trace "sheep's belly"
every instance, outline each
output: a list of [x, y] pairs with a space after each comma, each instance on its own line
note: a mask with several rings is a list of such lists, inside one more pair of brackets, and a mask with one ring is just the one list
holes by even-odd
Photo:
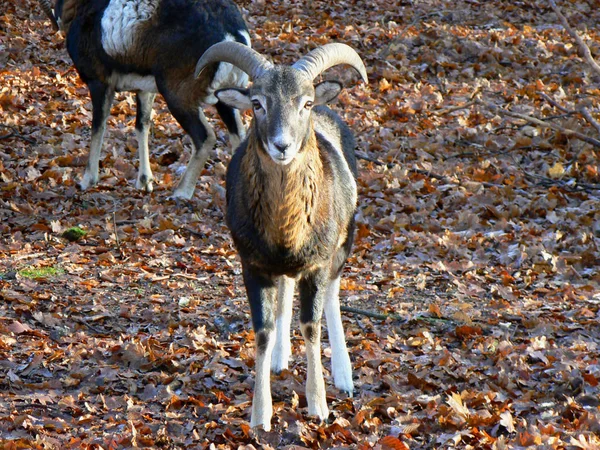
[[144, 76], [131, 73], [125, 74], [114, 72], [109, 81], [109, 83], [114, 87], [116, 91], [141, 91], [158, 93], [155, 77], [151, 75]]

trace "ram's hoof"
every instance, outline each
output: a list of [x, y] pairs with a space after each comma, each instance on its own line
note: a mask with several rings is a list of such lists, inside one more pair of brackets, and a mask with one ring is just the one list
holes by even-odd
[[136, 188], [140, 190], [144, 190], [145, 192], [149, 193], [153, 192], [153, 183], [154, 179], [153, 177], [149, 177], [145, 175], [140, 175], [137, 180], [136, 183]]
[[97, 174], [95, 175], [90, 174], [89, 172], [85, 172], [82, 178], [77, 184], [78, 188], [83, 191], [98, 184], [99, 178]]

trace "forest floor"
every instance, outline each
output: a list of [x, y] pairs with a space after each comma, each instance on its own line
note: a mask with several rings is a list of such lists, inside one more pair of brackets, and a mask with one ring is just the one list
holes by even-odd
[[[247, 1], [240, 3], [256, 49], [278, 62], [289, 63], [318, 45], [334, 41], [352, 45], [367, 63], [370, 85], [361, 84], [349, 68], [335, 68], [326, 77], [342, 79], [347, 88], [333, 106], [355, 130], [360, 151], [358, 226], [354, 249], [343, 276], [341, 305], [389, 316], [384, 320], [348, 312], [343, 317], [357, 388], [352, 399], [332, 387], [327, 335], [324, 330], [323, 354], [330, 418], [323, 424], [307, 416], [304, 383], [306, 368], [302, 337], [294, 325], [291, 369], [273, 377], [274, 415], [271, 433], [248, 428], [254, 379], [254, 344], [238, 260], [223, 219], [224, 172], [231, 155], [225, 130], [212, 108], [206, 110], [219, 139], [190, 202], [176, 203], [169, 198], [189, 157], [190, 141], [158, 98], [151, 139], [152, 169], [158, 181], [152, 194], [136, 191], [135, 101], [131, 94], [118, 94], [108, 124], [98, 186], [81, 193], [77, 188], [89, 149], [91, 102], [66, 52], [62, 35], [54, 33], [33, 0], [7, 0], [0, 5], [0, 449], [243, 448], [474, 449], [600, 449], [600, 146], [569, 136], [568, 128], [598, 139], [600, 133], [579, 111], [581, 106], [600, 119], [600, 76], [593, 73], [549, 6], [537, 1], [424, 0], [420, 1]], [[596, 56], [600, 58], [600, 10], [589, 1], [561, 2], [564, 12]], [[62, 235], [75, 226], [86, 234], [72, 243]], [[516, 118], [514, 113], [538, 118], [541, 123]]]

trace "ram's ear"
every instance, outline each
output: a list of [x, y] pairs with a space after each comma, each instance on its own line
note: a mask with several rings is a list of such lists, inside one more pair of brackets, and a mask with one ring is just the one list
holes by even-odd
[[315, 99], [314, 103], [318, 105], [327, 103], [335, 99], [339, 94], [343, 88], [342, 84], [336, 81], [323, 81], [315, 86]]
[[230, 88], [226, 88], [215, 91], [215, 95], [218, 99], [218, 100], [231, 107], [243, 111], [247, 110], [252, 107], [252, 103], [247, 89]]

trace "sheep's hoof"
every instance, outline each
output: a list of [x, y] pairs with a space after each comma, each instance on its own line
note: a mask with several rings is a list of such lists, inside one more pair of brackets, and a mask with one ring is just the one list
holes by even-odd
[[352, 372], [349, 358], [347, 357], [339, 361], [332, 361], [332, 374], [334, 379], [334, 383], [337, 389], [348, 394], [349, 397], [352, 397], [354, 392], [354, 386], [352, 376]]
[[193, 196], [194, 190], [183, 189], [177, 188], [173, 193], [172, 195], [167, 198], [170, 200], [175, 200], [173, 201], [184, 200], [191, 200]]
[[152, 176], [148, 177], [147, 175], [139, 175], [137, 180], [136, 183], [136, 188], [140, 190], [144, 190], [145, 192], [150, 193], [153, 191], [153, 183], [154, 179]]
[[322, 422], [326, 421], [329, 415], [329, 411], [326, 400], [323, 396], [323, 398], [318, 400], [312, 405], [309, 401], [308, 409], [308, 413], [310, 416], [314, 416], [318, 417]]
[[178, 209], [185, 208], [189, 208], [191, 211], [194, 207], [193, 200], [189, 199], [178, 197], [172, 195], [167, 197], [168, 202], [169, 201], [173, 201]]
[[271, 430], [272, 405], [268, 404], [263, 409], [257, 408], [253, 405], [253, 409], [250, 424], [251, 428], [255, 429], [260, 427], [267, 432]]
[[291, 349], [287, 348], [288, 349], [282, 348], [276, 344], [271, 359], [271, 371], [275, 374], [280, 374], [283, 370], [287, 370], [288, 368], [289, 359], [291, 354]]
[[97, 184], [99, 180], [98, 174], [94, 175], [87, 171], [86, 171], [83, 176], [82, 178], [77, 184], [80, 190], [84, 191], [93, 186], [97, 185]]

